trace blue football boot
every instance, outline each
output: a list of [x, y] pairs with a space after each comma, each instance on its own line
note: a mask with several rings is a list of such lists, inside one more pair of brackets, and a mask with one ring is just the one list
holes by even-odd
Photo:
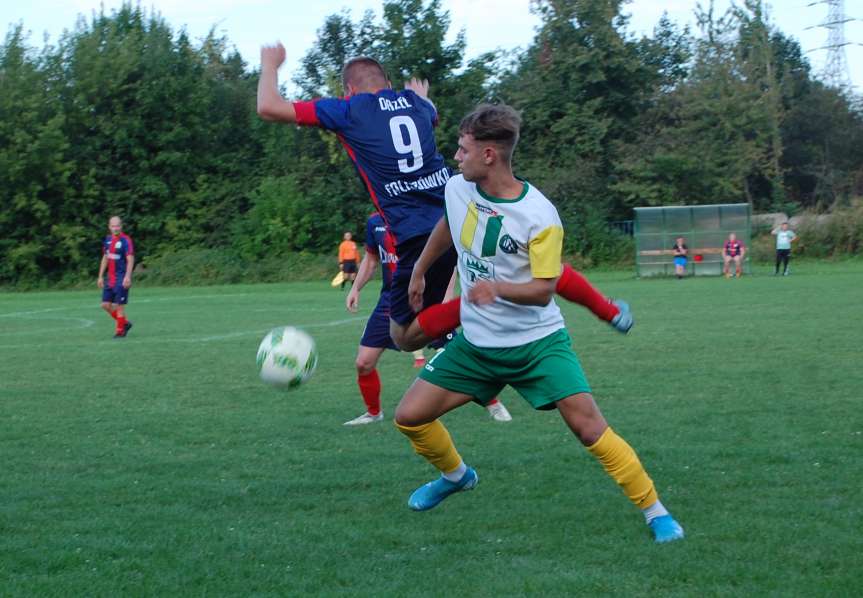
[[611, 320], [610, 325], [618, 331], [624, 334], [628, 333], [634, 324], [634, 320], [629, 305], [625, 301], [619, 300], [615, 300], [611, 302], [619, 308], [619, 313]]
[[449, 496], [454, 493], [473, 489], [478, 484], [478, 475], [473, 468], [467, 467], [465, 474], [458, 482], [451, 482], [442, 476], [422, 486], [412, 493], [408, 502], [408, 506], [415, 511], [424, 511], [432, 509]]
[[665, 543], [670, 542], [684, 538], [684, 530], [676, 520], [670, 515], [664, 515], [655, 518], [650, 522], [649, 526], [654, 537], [655, 543]]

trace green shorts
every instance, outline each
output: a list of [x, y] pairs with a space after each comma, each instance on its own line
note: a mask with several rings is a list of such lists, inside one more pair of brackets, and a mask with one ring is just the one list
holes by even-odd
[[472, 396], [484, 404], [496, 397], [507, 384], [511, 386], [536, 409], [555, 409], [555, 402], [573, 394], [592, 392], [577, 357], [571, 346], [571, 340], [567, 331], [563, 328], [543, 338], [524, 345], [507, 348], [483, 348], [470, 344], [461, 333], [427, 363], [418, 377], [444, 389]]

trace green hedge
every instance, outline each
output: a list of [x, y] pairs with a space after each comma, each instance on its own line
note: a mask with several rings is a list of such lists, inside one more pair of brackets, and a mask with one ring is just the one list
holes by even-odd
[[193, 248], [148, 258], [142, 265], [142, 270], [136, 277], [137, 282], [150, 285], [167, 286], [192, 286], [239, 283], [272, 282], [291, 282], [305, 280], [324, 279], [334, 276], [338, 270], [336, 255], [324, 256], [301, 252], [253, 259], [243, 258], [233, 250], [224, 248], [206, 249]]
[[[800, 257], [825, 258], [835, 258], [859, 255], [863, 246], [863, 199], [856, 199], [850, 206], [834, 209], [830, 214], [820, 215], [809, 213], [802, 215], [801, 221], [794, 229], [799, 238], [793, 245], [793, 254]], [[757, 261], [773, 262], [775, 255], [775, 240], [768, 227], [757, 231], [751, 243], [752, 258]]]

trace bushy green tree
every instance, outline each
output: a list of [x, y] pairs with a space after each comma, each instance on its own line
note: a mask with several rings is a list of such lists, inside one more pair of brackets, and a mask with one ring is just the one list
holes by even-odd
[[21, 25], [11, 28], [0, 48], [0, 281], [19, 280], [38, 282], [47, 273], [64, 267], [70, 259], [73, 264], [79, 262], [83, 250], [79, 239], [82, 233], [74, 206], [69, 205], [68, 181], [75, 165], [70, 157], [70, 143], [64, 131], [65, 118], [59, 106], [49, 95], [45, 64], [47, 59], [46, 54], [38, 55], [29, 47]]
[[[410, 77], [428, 78], [439, 113], [437, 144], [448, 161], [456, 149], [458, 123], [477, 103], [489, 99], [507, 101], [522, 112], [525, 124], [515, 158], [516, 172], [538, 185], [558, 205], [567, 227], [567, 248], [598, 260], [616, 260], [630, 248], [608, 229], [609, 220], [630, 218], [632, 206], [749, 201], [756, 209], [821, 210], [849, 205], [863, 192], [863, 102], [815, 79], [798, 43], [772, 26], [762, 0], [742, 0], [726, 13], [716, 15], [711, 1], [697, 11], [700, 28], [695, 34], [663, 17], [649, 37], [630, 34], [622, 0], [532, 0], [542, 23], [529, 47], [464, 59], [468, 41], [463, 31], [449, 37], [450, 19], [439, 0], [384, 0], [380, 18], [370, 11], [356, 20], [346, 11], [326, 17], [293, 82], [301, 96], [341, 95], [340, 69], [347, 58], [366, 54], [381, 61], [396, 88]], [[164, 270], [180, 254], [187, 264], [213, 264], [205, 280], [219, 280], [217, 269], [231, 263], [229, 280], [239, 280], [247, 263], [295, 263], [262, 258], [300, 252], [333, 253], [344, 229], [360, 234], [372, 204], [335, 136], [313, 128], [277, 126], [261, 121], [254, 112], [256, 78], [227, 39], [212, 33], [196, 43], [157, 14], [130, 3], [80, 20], [55, 43], [39, 51], [30, 47], [23, 25], [12, 26], [0, 46], [0, 283], [40, 284], [93, 277], [108, 215], [123, 216], [145, 266], [152, 256]], [[258, 277], [269, 280], [281, 274], [274, 270]], [[841, 242], [835, 247], [856, 248], [860, 244]]]

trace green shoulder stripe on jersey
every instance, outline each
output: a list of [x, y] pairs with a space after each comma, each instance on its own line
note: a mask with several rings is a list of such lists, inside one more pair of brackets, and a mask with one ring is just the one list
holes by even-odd
[[523, 181], [523, 187], [521, 193], [517, 198], [511, 199], [500, 198], [486, 194], [477, 183], [476, 188], [481, 197], [489, 201], [497, 203], [513, 203], [519, 201], [525, 197], [529, 189], [529, 184], [525, 181]]

